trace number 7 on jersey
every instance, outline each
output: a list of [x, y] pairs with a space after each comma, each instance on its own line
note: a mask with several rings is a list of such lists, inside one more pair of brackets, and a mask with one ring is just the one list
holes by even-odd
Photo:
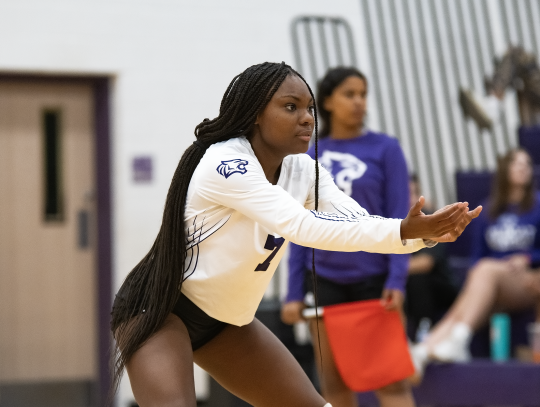
[[272, 250], [272, 252], [267, 258], [264, 262], [259, 264], [254, 271], [265, 271], [269, 268], [270, 263], [274, 258], [282, 246], [285, 240], [284, 238], [276, 238], [272, 235], [268, 235], [264, 248], [267, 250]]

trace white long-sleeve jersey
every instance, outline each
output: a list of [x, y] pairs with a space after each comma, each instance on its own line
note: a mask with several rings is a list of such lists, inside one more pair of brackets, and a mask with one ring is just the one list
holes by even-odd
[[209, 147], [194, 173], [189, 186], [185, 214], [185, 224], [187, 237], [188, 258], [182, 290], [187, 297], [211, 317], [224, 322], [240, 326], [250, 323], [289, 241], [305, 246], [334, 251], [362, 251], [382, 253], [409, 253], [426, 247], [422, 239], [402, 241], [400, 235], [400, 219], [389, 219], [370, 215], [357, 203], [339, 190], [326, 170], [320, 166], [319, 197], [319, 211], [315, 212], [315, 161], [305, 154], [291, 155], [284, 159], [277, 185], [272, 185], [268, 180], [247, 139], [242, 137], [215, 144]]

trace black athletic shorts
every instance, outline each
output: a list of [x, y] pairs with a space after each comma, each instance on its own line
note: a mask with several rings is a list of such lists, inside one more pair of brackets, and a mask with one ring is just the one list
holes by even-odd
[[229, 324], [215, 319], [211, 317], [190, 300], [183, 294], [181, 293], [179, 298], [172, 312], [176, 315], [184, 322], [189, 334], [193, 350], [195, 351], [207, 343], [215, 337]]
[[[317, 275], [317, 284], [318, 306], [325, 306], [358, 301], [377, 299], [381, 298], [385, 283], [387, 279], [387, 274], [382, 274], [369, 277], [359, 282], [346, 284], [341, 284]], [[313, 286], [311, 273], [307, 273], [307, 283], [310, 291], [313, 292]]]
[[[172, 313], [178, 316], [183, 322], [188, 330], [193, 350], [197, 350], [219, 334], [229, 324], [212, 318], [186, 297], [184, 294], [180, 293], [180, 296], [172, 311]], [[123, 298], [122, 294], [125, 288], [123, 285], [116, 296], [113, 306], [113, 314], [115, 308]]]

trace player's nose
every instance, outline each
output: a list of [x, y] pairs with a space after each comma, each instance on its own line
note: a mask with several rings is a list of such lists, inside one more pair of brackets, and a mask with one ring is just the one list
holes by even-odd
[[312, 113], [307, 109], [306, 109], [300, 119], [300, 124], [303, 126], [309, 126], [313, 127], [314, 122], [314, 118]]

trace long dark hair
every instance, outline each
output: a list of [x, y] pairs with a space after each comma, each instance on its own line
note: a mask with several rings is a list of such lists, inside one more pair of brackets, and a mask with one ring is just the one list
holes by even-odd
[[[510, 192], [511, 186], [509, 178], [509, 168], [517, 153], [525, 153], [528, 157], [531, 163], [531, 159], [529, 153], [525, 150], [521, 148], [517, 148], [511, 150], [506, 154], [498, 159], [498, 164], [496, 173], [493, 180], [489, 202], [489, 215], [493, 220], [503, 213], [508, 209]], [[535, 187], [534, 178], [531, 174], [531, 178], [525, 187], [525, 191], [523, 198], [519, 204], [519, 211], [523, 213], [531, 209], [535, 202]]]
[[[273, 63], [265, 62], [248, 68], [233, 79], [226, 90], [222, 99], [218, 116], [212, 120], [204, 119], [195, 129], [196, 142], [186, 149], [180, 160], [174, 175], [167, 195], [161, 227], [155, 241], [147, 255], [130, 272], [123, 284], [113, 308], [111, 326], [116, 342], [114, 352], [114, 360], [111, 395], [115, 393], [126, 365], [135, 352], [161, 327], [177, 301], [184, 276], [187, 251], [184, 218], [187, 193], [191, 178], [205, 151], [212, 144], [245, 135], [250, 136], [257, 116], [266, 106], [278, 88], [288, 75], [296, 75], [305, 82], [313, 99], [313, 92], [302, 76], [285, 63]], [[316, 211], [318, 206], [318, 162], [316, 162]], [[315, 107], [315, 141], [317, 146], [317, 112]]]
[[367, 89], [368, 82], [366, 76], [356, 68], [352, 67], [339, 67], [330, 69], [319, 83], [317, 90], [317, 104], [319, 116], [322, 125], [320, 133], [321, 138], [327, 137], [330, 133], [331, 119], [331, 113], [324, 108], [324, 103], [327, 97], [331, 96], [335, 89], [349, 77], [354, 76], [363, 80]]

